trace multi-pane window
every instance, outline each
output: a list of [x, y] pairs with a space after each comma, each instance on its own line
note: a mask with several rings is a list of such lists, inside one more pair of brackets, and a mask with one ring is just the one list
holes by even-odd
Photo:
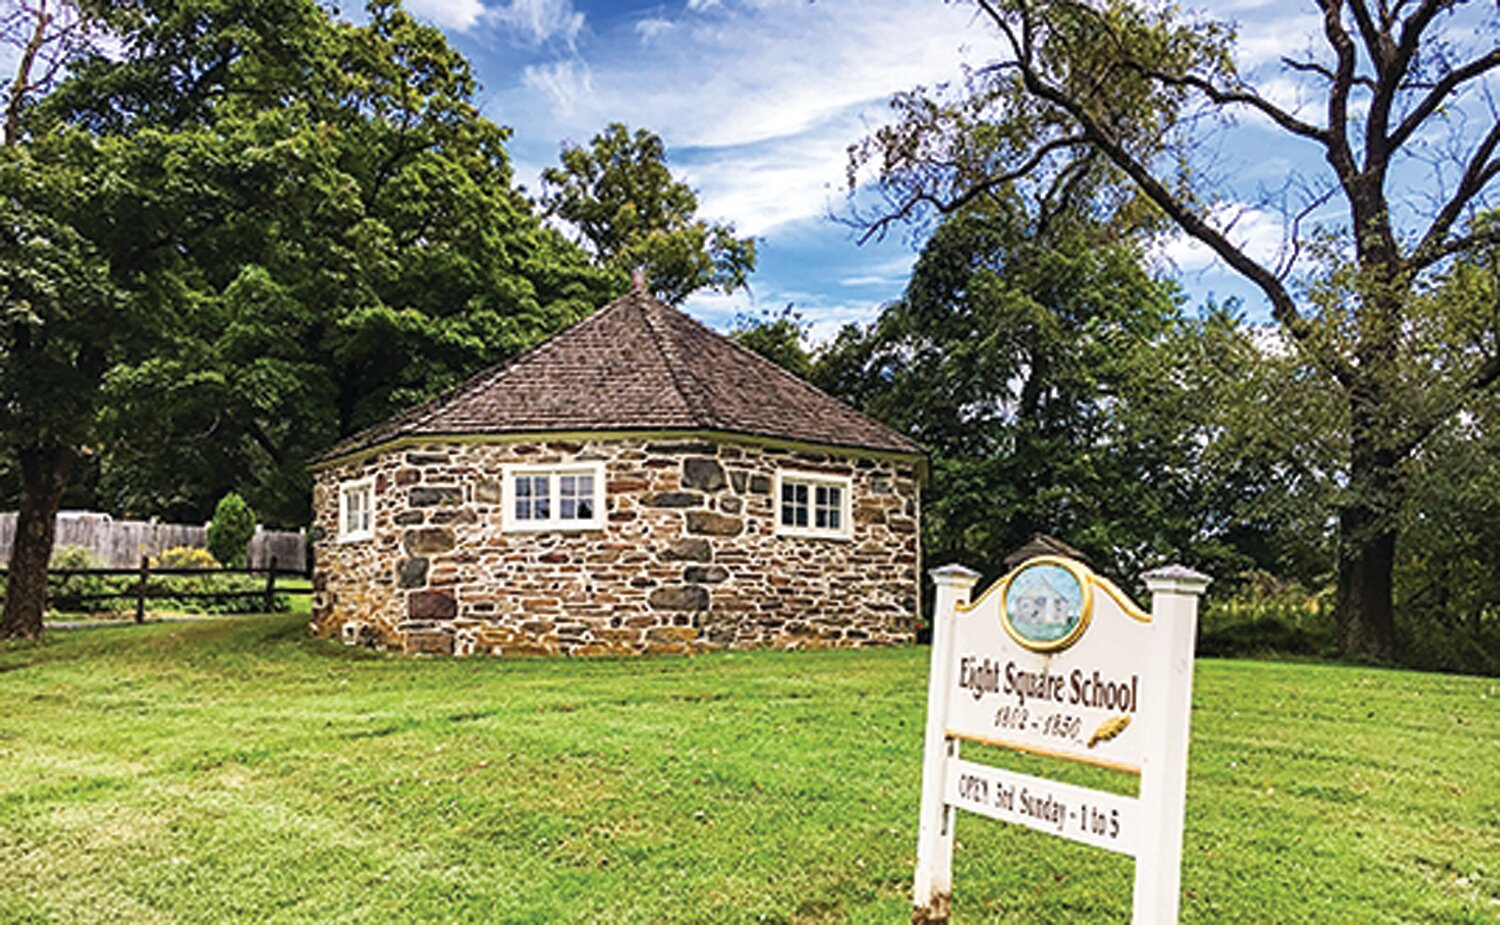
[[519, 521], [548, 521], [551, 515], [550, 494], [551, 475], [543, 474], [517, 475], [514, 480], [514, 518]]
[[778, 499], [777, 532], [782, 534], [847, 538], [851, 533], [849, 521], [850, 479], [833, 476], [819, 476], [794, 473], [779, 474], [777, 493]]
[[549, 467], [511, 467], [506, 474], [506, 499], [505, 528], [512, 531], [535, 530], [600, 529], [603, 525], [603, 463], [586, 463], [576, 465]]
[[594, 515], [594, 475], [585, 473], [575, 473], [558, 475], [559, 486], [558, 491], [559, 506], [558, 517], [562, 521], [592, 520]]
[[346, 542], [373, 538], [373, 481], [368, 479], [344, 483], [340, 486], [339, 503], [339, 540]]

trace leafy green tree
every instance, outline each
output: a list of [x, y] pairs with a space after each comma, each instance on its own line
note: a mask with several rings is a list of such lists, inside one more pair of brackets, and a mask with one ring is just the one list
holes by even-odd
[[800, 314], [790, 304], [780, 311], [737, 315], [728, 336], [738, 344], [768, 359], [802, 379], [810, 380], [814, 373], [814, 354], [806, 346], [806, 326]]
[[816, 381], [925, 444], [933, 454], [933, 483], [924, 505], [924, 549], [933, 560], [956, 558], [994, 574], [1005, 555], [1039, 531], [1056, 534], [1092, 554], [1103, 567], [1122, 574], [1165, 553], [1195, 548], [1196, 509], [1181, 502], [1190, 492], [1193, 473], [1187, 396], [1172, 382], [1181, 324], [1173, 288], [1153, 278], [1129, 243], [1110, 242], [1099, 225], [1056, 221], [1043, 231], [1015, 197], [975, 201], [947, 218], [924, 247], [903, 298], [887, 307], [870, 329], [847, 328], [818, 359]]
[[[993, 27], [1000, 52], [952, 94], [915, 92], [897, 98], [898, 120], [855, 148], [851, 177], [865, 164], [877, 165], [889, 200], [874, 228], [936, 210], [950, 211], [1012, 183], [1046, 204], [1090, 171], [1106, 170], [1174, 227], [1202, 244], [1261, 290], [1290, 344], [1339, 389], [1348, 423], [1340, 475], [1337, 615], [1342, 652], [1388, 659], [1396, 641], [1392, 581], [1408, 465], [1428, 438], [1451, 422], [1467, 400], [1500, 382], [1500, 352], [1491, 350], [1447, 371], [1446, 402], [1415, 401], [1411, 373], [1432, 346], [1413, 333], [1409, 309], [1434, 272], [1455, 257], [1500, 240], [1500, 226], [1466, 222], [1500, 178], [1500, 125], [1484, 102], [1500, 64], [1492, 10], [1440, 0], [1373, 5], [1365, 0], [1317, 0], [1322, 44], [1288, 59], [1276, 79], [1297, 83], [1300, 97], [1319, 102], [1296, 112], [1277, 103], [1289, 93], [1256, 86], [1236, 67], [1233, 26], [1153, 3], [1058, 0], [975, 0], [982, 18]], [[1310, 144], [1322, 153], [1326, 172], [1290, 186], [1305, 193], [1285, 201], [1288, 241], [1275, 262], [1255, 257], [1235, 240], [1224, 210], [1225, 188], [1210, 186], [1196, 159], [1214, 133], [1242, 118], [1278, 130], [1289, 143]], [[1322, 299], [1302, 297], [1298, 291], [1317, 276], [1340, 280]], [[1430, 189], [1433, 206], [1402, 208], [1403, 189]]]
[[514, 184], [503, 129], [478, 115], [471, 69], [435, 29], [421, 25], [392, 3], [374, 3], [362, 24], [338, 22], [314, 0], [144, 0], [110, 9], [108, 54], [80, 50], [53, 91], [21, 106], [21, 129], [0, 163], [0, 198], [7, 230], [0, 261], [5, 291], [4, 430], [20, 436], [23, 531], [7, 602], [6, 634], [38, 633], [51, 519], [72, 463], [85, 448], [102, 448], [101, 492], [109, 508], [128, 513], [204, 517], [217, 497], [238, 484], [272, 524], [305, 523], [309, 483], [305, 463], [340, 437], [537, 342], [597, 306], [617, 283], [558, 232], [546, 228]]
[[208, 528], [208, 550], [219, 563], [233, 567], [243, 567], [247, 559], [248, 545], [254, 535], [257, 521], [255, 513], [238, 493], [230, 492], [219, 500]]
[[93, 434], [101, 381], [108, 367], [154, 327], [151, 319], [112, 283], [104, 256], [77, 228], [92, 221], [88, 191], [101, 181], [97, 160], [100, 153], [87, 138], [74, 138], [46, 153], [19, 146], [0, 147], [0, 437], [9, 447], [20, 477], [19, 508], [0, 631], [0, 636], [34, 638], [41, 633], [46, 593], [46, 572], [53, 545], [55, 521], [71, 471]]
[[106, 454], [100, 492], [115, 510], [197, 519], [232, 485], [272, 524], [294, 525], [308, 518], [308, 461], [337, 440], [527, 347], [582, 317], [611, 293], [612, 279], [558, 233], [545, 227], [515, 186], [503, 129], [478, 114], [470, 65], [441, 36], [389, 3], [374, 3], [364, 24], [337, 23], [312, 2], [262, 0], [244, 4], [150, 4], [123, 57], [92, 57], [49, 98], [44, 116], [129, 137], [138, 155], [127, 176], [141, 197], [131, 204], [153, 233], [113, 241], [115, 260], [150, 282], [145, 294], [155, 309], [183, 321], [173, 347], [112, 368], [106, 380]]
[[709, 288], [728, 293], [744, 287], [755, 265], [755, 240], [736, 237], [732, 224], [712, 223], [697, 217], [698, 199], [692, 188], [673, 178], [667, 165], [665, 147], [658, 135], [641, 128], [632, 133], [626, 124], [612, 123], [586, 146], [566, 146], [561, 153], [561, 166], [544, 169], [541, 202], [550, 214], [570, 224], [602, 265], [612, 268], [622, 280], [637, 268], [644, 268], [651, 289], [665, 301], [675, 305], [697, 290]]

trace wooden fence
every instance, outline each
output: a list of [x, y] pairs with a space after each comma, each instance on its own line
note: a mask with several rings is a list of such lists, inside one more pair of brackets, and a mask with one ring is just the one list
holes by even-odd
[[[165, 549], [180, 547], [207, 548], [207, 525], [190, 525], [114, 519], [108, 514], [84, 511], [63, 511], [57, 515], [55, 546], [80, 546], [92, 552], [104, 567], [134, 569], [142, 556], [157, 557]], [[305, 531], [272, 531], [258, 527], [249, 544], [247, 563], [252, 569], [265, 569], [274, 560], [299, 571], [303, 571], [307, 560]], [[14, 537], [16, 517], [15, 513], [2, 513], [0, 517], [0, 564], [8, 562]]]
[[[310, 595], [311, 587], [276, 585], [277, 577], [308, 578], [302, 570], [280, 569], [274, 556], [263, 568], [177, 568], [151, 567], [149, 558], [141, 557], [137, 568], [49, 569], [49, 606], [56, 604], [68, 609], [81, 609], [85, 602], [130, 599], [135, 601], [135, 623], [144, 623], [147, 599], [190, 600], [221, 600], [231, 598], [260, 598], [264, 612], [274, 612], [276, 595]], [[152, 577], [198, 577], [235, 575], [264, 578], [264, 584], [253, 589], [200, 591], [187, 590], [152, 581]], [[75, 577], [135, 577], [135, 582], [116, 591], [54, 593], [53, 587]], [[7, 570], [0, 566], [0, 577], [6, 576]]]

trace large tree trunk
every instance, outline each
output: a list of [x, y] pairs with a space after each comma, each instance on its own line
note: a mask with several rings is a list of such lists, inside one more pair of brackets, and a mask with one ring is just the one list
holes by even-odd
[[46, 603], [47, 570], [55, 539], [55, 522], [75, 452], [67, 447], [25, 448], [18, 453], [23, 483], [20, 505], [10, 559], [3, 613], [0, 613], [0, 638], [38, 639], [43, 629], [43, 615]]
[[1396, 373], [1397, 356], [1396, 337], [1402, 312], [1400, 300], [1392, 295], [1394, 287], [1385, 279], [1364, 294], [1364, 314], [1356, 356], [1359, 362], [1357, 377], [1349, 384], [1350, 438], [1350, 468], [1346, 499], [1339, 512], [1337, 597], [1335, 614], [1340, 655], [1389, 662], [1394, 654], [1393, 573], [1402, 494], [1399, 442], [1400, 414], [1390, 386]]
[[1393, 570], [1397, 535], [1393, 526], [1381, 526], [1379, 515], [1366, 505], [1354, 504], [1340, 513], [1340, 528], [1336, 620], [1339, 652], [1344, 656], [1389, 661], [1394, 653]]

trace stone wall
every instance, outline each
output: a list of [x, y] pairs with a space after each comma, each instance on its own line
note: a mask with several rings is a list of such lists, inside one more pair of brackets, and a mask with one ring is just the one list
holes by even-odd
[[[812, 454], [729, 442], [602, 440], [583, 443], [431, 443], [389, 450], [369, 459], [319, 471], [314, 490], [316, 561], [312, 632], [409, 651], [511, 655], [683, 653], [718, 647], [823, 648], [912, 641], [918, 609], [919, 487], [911, 466], [855, 456]], [[508, 463], [547, 464], [598, 460], [606, 465], [606, 529], [584, 532], [505, 533], [500, 508], [502, 467]], [[848, 540], [775, 536], [772, 488], [777, 468], [852, 477], [853, 537]], [[338, 484], [344, 480], [375, 478], [374, 540], [346, 543], [337, 541]]]

